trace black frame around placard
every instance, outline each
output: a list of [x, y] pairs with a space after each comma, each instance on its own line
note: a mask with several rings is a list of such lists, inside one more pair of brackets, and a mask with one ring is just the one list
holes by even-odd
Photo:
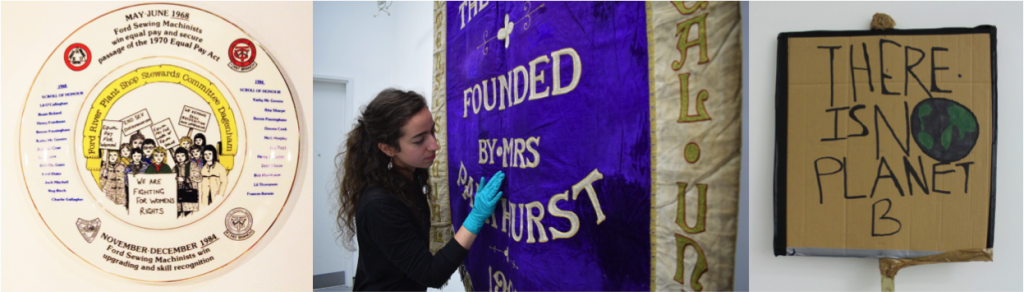
[[971, 34], [986, 33], [990, 35], [992, 87], [992, 148], [990, 202], [987, 241], [986, 248], [993, 248], [994, 233], [996, 190], [996, 149], [998, 128], [997, 123], [997, 78], [996, 27], [989, 25], [983, 25], [972, 28], [954, 28], [893, 30], [875, 31], [816, 31], [779, 33], [778, 40], [775, 104], [776, 114], [774, 181], [773, 199], [774, 223], [774, 230], [773, 249], [776, 256], [787, 256], [786, 227], [786, 172], [788, 117], [788, 42], [789, 38], [808, 37], [833, 37], [856, 36], [895, 35], [930, 35]]

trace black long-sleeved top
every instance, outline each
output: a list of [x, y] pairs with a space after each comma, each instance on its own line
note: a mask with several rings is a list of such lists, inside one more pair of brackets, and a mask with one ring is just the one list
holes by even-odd
[[416, 192], [415, 187], [405, 190], [406, 194], [414, 198], [415, 207], [419, 208], [420, 219], [416, 220], [414, 213], [384, 188], [376, 187], [365, 191], [356, 212], [356, 224], [359, 255], [353, 289], [357, 291], [374, 290], [426, 291], [426, 287], [438, 288], [446, 282], [462, 262], [468, 252], [453, 237], [435, 256], [429, 252], [429, 208], [424, 194], [409, 193]]

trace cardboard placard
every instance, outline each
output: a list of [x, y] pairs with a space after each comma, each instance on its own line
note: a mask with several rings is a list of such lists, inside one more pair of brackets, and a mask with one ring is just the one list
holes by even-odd
[[784, 33], [779, 36], [777, 86], [775, 211], [776, 216], [775, 255], [846, 256], [880, 258], [910, 258], [957, 250], [991, 248], [994, 212], [996, 71], [995, 28], [988, 25], [973, 28], [906, 30]]

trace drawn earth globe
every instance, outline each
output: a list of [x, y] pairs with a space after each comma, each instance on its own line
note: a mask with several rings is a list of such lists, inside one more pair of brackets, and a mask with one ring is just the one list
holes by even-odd
[[979, 128], [976, 116], [966, 107], [952, 100], [941, 98], [929, 98], [920, 102], [915, 106], [911, 117], [911, 132], [916, 143], [925, 154], [943, 163], [958, 161], [968, 155], [976, 144], [979, 134]]

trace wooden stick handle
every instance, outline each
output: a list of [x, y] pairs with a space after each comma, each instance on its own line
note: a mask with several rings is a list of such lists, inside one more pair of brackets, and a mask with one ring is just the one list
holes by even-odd
[[894, 278], [882, 275], [881, 287], [881, 291], [886, 292], [894, 292]]

